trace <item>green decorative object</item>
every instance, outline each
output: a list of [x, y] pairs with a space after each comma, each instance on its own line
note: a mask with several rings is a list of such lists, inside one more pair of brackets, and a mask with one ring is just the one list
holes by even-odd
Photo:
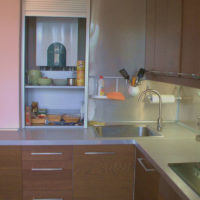
[[48, 66], [58, 67], [61, 66], [66, 66], [66, 49], [64, 45], [60, 43], [56, 42], [57, 43], [53, 43], [48, 47], [47, 52], [47, 62]]

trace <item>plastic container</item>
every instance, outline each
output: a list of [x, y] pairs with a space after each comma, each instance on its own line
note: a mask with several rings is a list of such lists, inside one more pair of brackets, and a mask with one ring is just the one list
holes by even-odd
[[104, 81], [103, 76], [100, 76], [98, 82], [98, 91], [97, 95], [100, 96], [104, 96], [105, 95], [104, 88]]

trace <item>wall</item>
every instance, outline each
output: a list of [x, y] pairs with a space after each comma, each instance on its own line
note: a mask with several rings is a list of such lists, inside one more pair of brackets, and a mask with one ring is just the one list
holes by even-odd
[[[130, 75], [135, 74], [140, 67], [144, 67], [145, 55], [145, 25], [146, 7], [145, 0], [128, 0], [124, 1], [118, 0], [92, 0], [91, 9], [90, 55], [90, 64], [89, 75], [97, 76], [99, 75], [116, 76], [120, 76], [118, 70], [125, 67]], [[89, 99], [89, 120], [106, 121], [128, 121], [151, 120], [157, 120], [158, 114], [158, 105], [149, 105], [142, 103], [138, 103], [137, 97], [132, 97], [128, 95], [126, 82], [124, 80], [120, 80], [120, 90], [125, 95], [126, 99], [124, 102], [103, 100], [97, 100]], [[163, 92], [163, 94], [173, 93], [175, 89], [174, 85], [151, 82], [145, 82], [140, 87], [141, 92], [146, 89], [148, 84], [150, 88], [157, 89]], [[176, 120], [176, 104], [172, 105], [163, 105], [163, 120]], [[105, 92], [109, 92], [115, 90], [115, 80], [105, 80]], [[94, 78], [90, 78], [89, 85], [89, 95], [95, 94], [96, 83]]]
[[[200, 117], [200, 89], [193, 88], [189, 87], [182, 86], [180, 90], [180, 96], [182, 97], [182, 101], [181, 99], [180, 103], [179, 120], [186, 125], [198, 130], [200, 130], [200, 127], [197, 126], [197, 122], [198, 122], [197, 118]], [[200, 123], [200, 120], [199, 121]]]
[[1, 70], [0, 77], [0, 95], [1, 93], [0, 102], [0, 129], [8, 128], [10, 129], [15, 128], [19, 128], [19, 92], [20, 94], [19, 87], [19, 76], [20, 70], [19, 65], [20, 59], [19, 51], [20, 53], [20, 20], [21, 22], [20, 15], [20, 0], [7, 0], [1, 2], [0, 11], [0, 42], [1, 46], [0, 51]]

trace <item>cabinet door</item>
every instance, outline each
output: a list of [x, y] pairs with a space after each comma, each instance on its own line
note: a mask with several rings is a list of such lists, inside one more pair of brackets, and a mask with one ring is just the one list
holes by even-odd
[[135, 200], [156, 200], [158, 199], [158, 195], [159, 179], [160, 178], [159, 174], [144, 156], [137, 150], [136, 157], [136, 173], [135, 178], [136, 176], [135, 183]]
[[21, 192], [22, 187], [21, 172], [21, 151], [20, 147], [7, 147], [1, 146], [0, 149], [0, 199], [5, 200], [11, 200], [16, 199], [14, 200], [19, 200], [23, 199], [21, 198], [22, 190]]
[[151, 70], [165, 72], [180, 72], [180, 58], [181, 36], [181, 28], [182, 0], [147, 0], [146, 31], [146, 52], [145, 67], [147, 70]]
[[75, 146], [74, 149], [74, 200], [123, 200], [133, 200], [133, 187], [134, 165], [134, 145], [99, 145], [101, 146], [95, 145], [97, 146]]
[[200, 53], [200, 22], [199, 24], [200, 18], [200, 1], [198, 0], [184, 0], [183, 13], [183, 28], [182, 51], [182, 72], [186, 73], [195, 74], [200, 74], [200, 61], [199, 57]]
[[174, 190], [163, 178], [160, 179], [159, 188], [159, 196], [158, 200], [180, 200], [182, 199]]
[[0, 117], [0, 128], [11, 129], [15, 128], [19, 128], [20, 122], [19, 116], [20, 114], [19, 110], [20, 106], [19, 102], [20, 96], [19, 98], [20, 92], [20, 84], [19, 86], [20, 80], [19, 81], [20, 74], [20, 66], [19, 68], [20, 60], [20, 25], [21, 17], [20, 8], [21, 0], [7, 0], [5, 1], [1, 1], [0, 12], [0, 25], [1, 29], [0, 34], [0, 42], [1, 46], [0, 51], [1, 69], [0, 78], [1, 82], [0, 89], [1, 98], [0, 109], [2, 114]]

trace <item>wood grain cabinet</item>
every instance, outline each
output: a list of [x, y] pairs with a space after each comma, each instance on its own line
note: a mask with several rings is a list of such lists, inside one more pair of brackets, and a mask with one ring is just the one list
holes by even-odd
[[146, 49], [145, 68], [148, 70], [167, 72], [180, 72], [180, 56], [181, 38], [182, 16], [182, 0], [146, 0], [146, 7], [147, 5], [146, 14]]
[[141, 152], [137, 150], [136, 153], [136, 172], [135, 179], [136, 177], [135, 186], [135, 200], [156, 200], [158, 195], [159, 181], [160, 176], [159, 174], [151, 164], [148, 160]]
[[75, 146], [74, 149], [74, 190], [73, 199], [76, 200], [123, 200], [132, 200], [133, 198], [134, 159], [134, 145], [92, 145], [90, 146]]
[[[135, 189], [134, 196], [135, 196], [134, 200], [183, 200], [175, 190], [172, 185], [169, 184], [156, 169], [152, 164], [147, 157], [146, 157], [138, 150], [136, 150], [136, 168]], [[184, 200], [188, 199], [184, 198]]]
[[42, 199], [51, 199], [68, 200], [72, 199], [72, 162], [73, 146], [33, 146], [31, 147], [23, 147], [22, 151], [22, 155], [23, 181], [23, 200]]
[[3, 200], [21, 200], [22, 198], [22, 187], [21, 168], [21, 149], [20, 147], [10, 146], [1, 146], [0, 149], [0, 199]]

